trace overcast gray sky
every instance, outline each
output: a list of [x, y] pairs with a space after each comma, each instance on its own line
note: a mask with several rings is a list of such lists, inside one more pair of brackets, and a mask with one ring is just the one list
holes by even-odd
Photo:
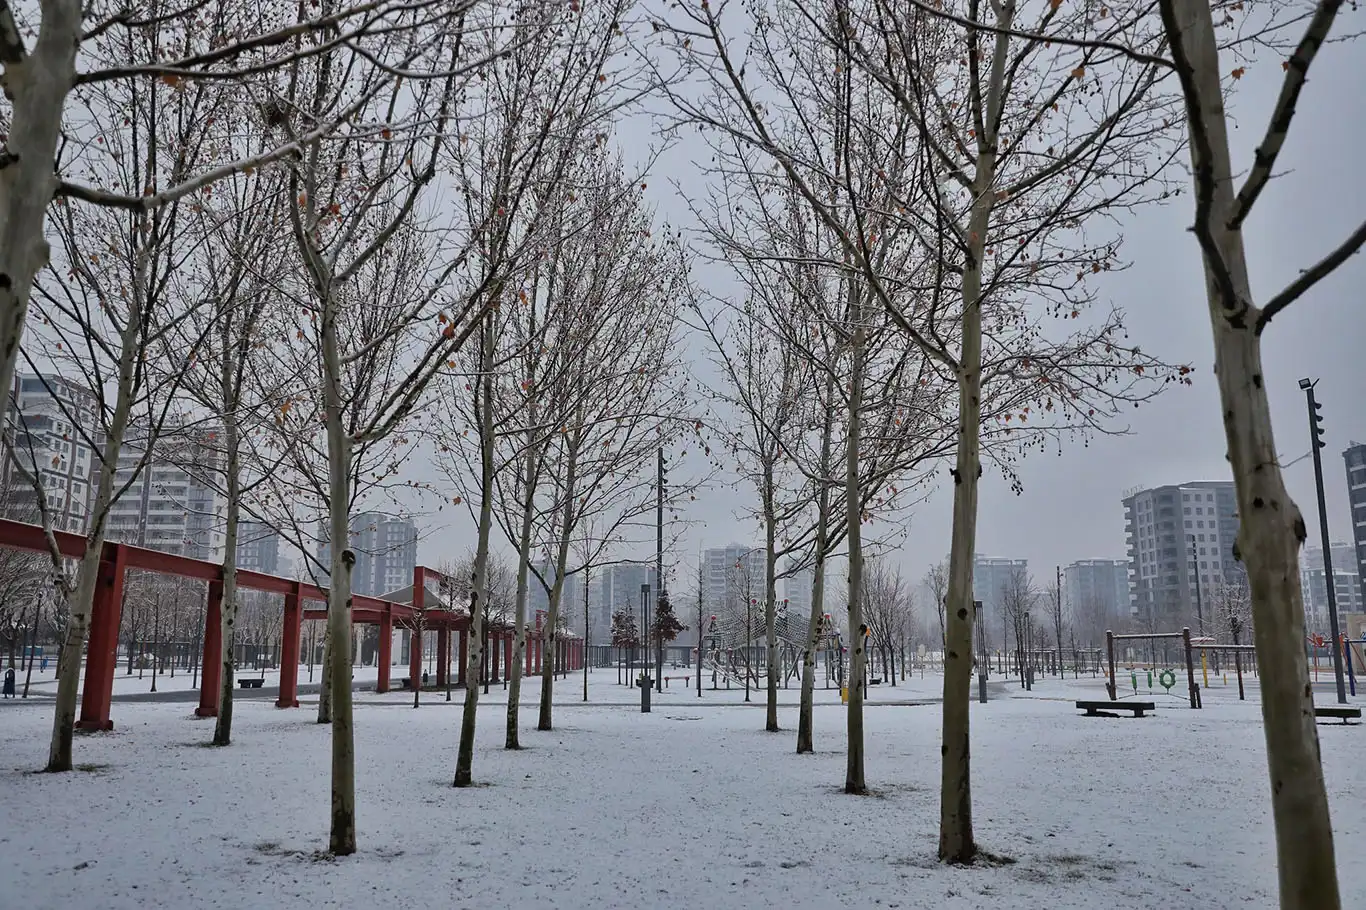
[[[1045, 582], [1055, 565], [1086, 558], [1124, 558], [1122, 492], [1128, 488], [1209, 479], [1229, 479], [1198, 250], [1189, 230], [1193, 202], [1185, 195], [1164, 208], [1145, 209], [1125, 226], [1123, 255], [1133, 266], [1111, 276], [1104, 292], [1127, 313], [1132, 338], [1150, 352], [1197, 367], [1194, 387], [1175, 387], [1133, 414], [1130, 435], [1097, 439], [1055, 455], [1032, 454], [1020, 466], [1026, 490], [1017, 497], [999, 475], [986, 475], [981, 492], [977, 553], [1028, 559], [1036, 578]], [[1256, 299], [1262, 303], [1344, 238], [1366, 215], [1366, 173], [1358, 166], [1359, 150], [1366, 146], [1366, 57], [1360, 44], [1328, 47], [1316, 61], [1275, 181], [1264, 193], [1245, 232]], [[1351, 439], [1366, 441], [1366, 362], [1361, 353], [1366, 340], [1366, 257], [1357, 256], [1276, 320], [1264, 336], [1265, 369], [1280, 453], [1285, 462], [1309, 452], [1305, 400], [1296, 382], [1306, 376], [1319, 379], [1328, 446], [1323, 455], [1333, 539], [1351, 540], [1342, 452]], [[684, 540], [687, 553], [737, 540], [758, 543], [752, 522], [740, 520], [738, 497], [752, 492], [726, 481], [700, 495], [687, 514], [696, 523]], [[1231, 103], [1235, 167], [1249, 162], [1280, 83], [1281, 68], [1273, 61], [1249, 67]], [[948, 550], [950, 501], [945, 487], [908, 517], [908, 538], [896, 560], [913, 579]], [[471, 544], [468, 524], [446, 511], [440, 518], [448, 524], [423, 539], [419, 559], [428, 565]], [[1318, 541], [1312, 461], [1307, 458], [1286, 469], [1286, 480], [1310, 527], [1312, 544]], [[681, 147], [667, 157], [668, 172], [686, 192], [705, 193], [706, 174], [689, 160], [707, 157], [702, 149]], [[661, 218], [686, 225], [686, 209], [660, 174], [652, 183]], [[622, 130], [628, 140], [647, 127], [639, 121]], [[695, 556], [683, 556], [683, 565], [695, 565]]]

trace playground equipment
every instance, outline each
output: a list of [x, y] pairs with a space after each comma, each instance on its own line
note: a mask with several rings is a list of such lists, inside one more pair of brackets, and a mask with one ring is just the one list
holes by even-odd
[[[1192, 643], [1190, 629], [1186, 627], [1179, 632], [1165, 633], [1140, 633], [1116, 634], [1107, 629], [1106, 642], [1108, 665], [1108, 674], [1107, 691], [1112, 702], [1118, 700], [1116, 681], [1116, 666], [1114, 646], [1115, 641], [1136, 640], [1152, 641], [1166, 639], [1181, 639], [1183, 643], [1188, 683], [1190, 705], [1191, 709], [1199, 709], [1201, 705], [1200, 689], [1195, 680]], [[1133, 685], [1136, 693], [1137, 689], [1136, 673], [1133, 678]]]
[[[704, 667], [711, 672], [713, 690], [722, 682], [729, 688], [731, 683], [756, 688], [767, 678], [766, 637], [761, 611], [750, 610], [742, 614], [723, 617], [712, 615], [706, 633], [707, 644]], [[778, 665], [784, 687], [801, 672], [802, 655], [806, 647], [807, 620], [790, 616], [785, 602], [775, 612], [775, 635], [779, 652]], [[846, 655], [831, 616], [827, 612], [821, 620], [815, 644], [817, 658], [824, 654], [828, 683], [835, 656], [839, 654], [838, 681], [847, 676]]]

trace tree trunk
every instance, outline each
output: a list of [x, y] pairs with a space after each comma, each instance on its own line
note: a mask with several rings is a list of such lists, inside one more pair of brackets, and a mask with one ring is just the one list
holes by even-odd
[[519, 749], [519, 723], [520, 693], [525, 658], [527, 623], [527, 603], [529, 591], [529, 568], [534, 509], [535, 463], [533, 432], [529, 430], [524, 472], [521, 483], [522, 512], [518, 546], [517, 590], [514, 611], [514, 644], [512, 661], [507, 670], [509, 681], [505, 749]]
[[[48, 262], [49, 246], [45, 238], [45, 215], [58, 186], [56, 155], [66, 98], [74, 82], [76, 54], [82, 40], [84, 4], [77, 0], [50, 0], [42, 5], [40, 26], [34, 47], [26, 53], [23, 38], [6, 3], [0, 6], [0, 58], [3, 62], [3, 88], [10, 105], [5, 167], [0, 168], [0, 390], [0, 426], [6, 417], [34, 276]], [[48, 770], [64, 770], [60, 743], [71, 735], [55, 729]], [[60, 684], [56, 726], [60, 727], [63, 710]], [[77, 631], [84, 635], [84, 625], [77, 621]]]
[[[134, 301], [128, 310], [128, 318], [121, 332], [116, 401], [105, 442], [101, 463], [112, 468], [100, 472], [86, 548], [78, 569], [74, 592], [63, 590], [58, 594], [68, 599], [68, 617], [56, 671], [58, 683], [53, 730], [46, 770], [52, 772], [69, 771], [72, 767], [72, 744], [82, 661], [82, 649], [89, 627], [110, 509], [114, 499], [114, 473], [131, 414], [135, 367], [141, 352], [137, 344], [142, 330], [140, 283], [145, 277], [146, 259], [142, 256], [135, 278]], [[58, 573], [64, 571], [59, 563], [53, 569]], [[0, 170], [1, 176], [11, 168]]]
[[161, 660], [160, 620], [161, 602], [161, 595], [159, 591], [154, 597], [153, 616], [153, 639], [151, 692], [156, 692], [159, 667]]
[[773, 465], [771, 460], [764, 465], [763, 492], [763, 506], [766, 537], [765, 546], [765, 619], [767, 688], [765, 731], [778, 733], [777, 689], [779, 669], [776, 629], [776, 525]]
[[322, 655], [317, 723], [322, 724], [330, 724], [332, 716], [331, 683], [332, 675], [332, 638], [330, 622], [324, 621], [324, 628], [323, 651]]
[[477, 682], [483, 658], [482, 651], [484, 602], [487, 598], [487, 567], [492, 525], [492, 499], [494, 492], [493, 364], [494, 333], [493, 328], [494, 313], [490, 312], [481, 331], [481, 404], [480, 415], [481, 459], [480, 510], [477, 547], [473, 570], [468, 653], [467, 658], [467, 680], [457, 761], [453, 786], [462, 788], [472, 784], [472, 763], [479, 693]]
[[852, 639], [849, 645], [851, 657], [848, 685], [846, 793], [859, 794], [866, 792], [864, 768], [863, 708], [867, 631], [862, 615], [863, 577], [863, 556], [861, 544], [862, 519], [859, 466], [866, 330], [862, 322], [861, 291], [851, 283], [849, 289], [852, 361], [847, 423], [848, 431], [844, 478], [848, 553], [848, 575], [847, 579], [848, 625]]
[[830, 464], [832, 452], [834, 376], [830, 371], [826, 380], [826, 409], [821, 441], [819, 472], [820, 483], [817, 506], [817, 524], [813, 550], [814, 559], [811, 606], [804, 652], [797, 741], [797, 754], [813, 752], [813, 708], [817, 644], [823, 618], [824, 574], [827, 544], [830, 502]]
[[[1278, 462], [1260, 352], [1261, 311], [1254, 305], [1240, 227], [1233, 223], [1236, 208], [1218, 51], [1210, 7], [1192, 0], [1165, 0], [1161, 8], [1187, 104], [1197, 203], [1196, 235], [1202, 240], [1208, 307], [1213, 329], [1216, 373], [1239, 510], [1238, 553], [1248, 572], [1258, 666], [1263, 669], [1261, 701], [1275, 826], [1281, 907], [1334, 910], [1340, 906], [1332, 829], [1320, 757], [1309, 673], [1303, 647], [1305, 628], [1297, 552], [1307, 536], [1302, 516], [1285, 488]], [[1308, 66], [1301, 54], [1312, 43], [1310, 54], [1327, 36], [1333, 17], [1318, 18], [1288, 66]]]
[[[580, 429], [576, 428], [567, 450], [566, 476], [564, 490], [565, 500], [555, 568], [556, 576], [549, 598], [546, 627], [543, 631], [544, 649], [540, 705], [537, 729], [541, 731], [553, 730], [552, 698], [560, 602], [563, 593], [564, 577], [575, 519], [574, 506], [577, 493], [577, 463]], [[643, 650], [648, 667], [648, 642]]]
[[[226, 525], [225, 530], [220, 619], [221, 631], [221, 660], [219, 703], [212, 744], [218, 746], [230, 745], [233, 713], [233, 653], [235, 646], [235, 632], [238, 607], [236, 551], [240, 516], [240, 470], [238, 445], [239, 433], [235, 412], [225, 409], [224, 420], [226, 459], [224, 472], [226, 483]], [[225, 392], [232, 378], [231, 359], [224, 356], [223, 364]]]
[[351, 575], [357, 557], [349, 547], [349, 514], [352, 441], [344, 426], [343, 366], [340, 359], [335, 291], [329, 287], [325, 291], [321, 325], [324, 414], [327, 434], [329, 535], [331, 556], [328, 581], [327, 620], [332, 645], [329, 657], [332, 725], [330, 853], [337, 856], [353, 854], [357, 849], [355, 812], [354, 741], [351, 680], [352, 608]]
[[[1000, 115], [1010, 41], [1007, 31], [1013, 26], [1014, 3], [995, 5], [997, 28], [984, 111], [976, 111], [980, 123], [967, 256], [962, 280], [961, 357], [958, 372], [959, 401], [958, 440], [954, 479], [953, 517], [946, 617], [947, 623], [943, 709], [940, 839], [938, 853], [941, 860], [953, 863], [971, 863], [977, 854], [971, 815], [969, 713], [970, 709], [974, 615], [972, 584], [980, 468], [980, 437], [982, 336], [981, 301], [982, 270], [992, 212]], [[977, 51], [974, 34], [972, 51]]]

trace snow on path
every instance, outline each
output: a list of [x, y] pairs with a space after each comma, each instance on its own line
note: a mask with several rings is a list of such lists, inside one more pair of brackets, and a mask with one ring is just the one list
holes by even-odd
[[[879, 705], [866, 713], [869, 797], [844, 796], [843, 711], [829, 702], [816, 708], [817, 755], [794, 755], [795, 708], [784, 698], [782, 735], [762, 733], [762, 710], [741, 708], [743, 692], [667, 693], [649, 716], [638, 713], [638, 694], [595, 672], [588, 707], [576, 676], [557, 686], [556, 731], [536, 732], [534, 709], [523, 710], [523, 752], [502, 751], [503, 704], [481, 710], [474, 789], [450, 788], [461, 703], [430, 694], [415, 712], [408, 693], [357, 698], [359, 855], [338, 861], [315, 858], [327, 842], [329, 731], [312, 723], [310, 704], [291, 712], [244, 698], [237, 709], [235, 745], [205, 749], [212, 722], [193, 720], [188, 703], [116, 705], [116, 732], [77, 739], [77, 760], [86, 770], [58, 777], [31, 773], [45, 758], [51, 702], [5, 703], [0, 711], [0, 908], [271, 908], [296, 904], [314, 907], [593, 908], [696, 906], [703, 910], [868, 907], [980, 910], [1275, 906], [1274, 854], [1258, 705], [1213, 696], [1199, 713], [1159, 695], [1157, 715], [1139, 720], [1080, 717], [1067, 700], [1104, 693], [1099, 680], [1050, 681], [973, 708], [974, 801], [979, 842], [1016, 863], [954, 870], [937, 864], [938, 706]], [[1344, 907], [1366, 907], [1366, 870], [1349, 859], [1366, 834], [1366, 767], [1362, 726], [1324, 725], [1320, 733], [1337, 834]], [[883, 702], [937, 694], [939, 680], [928, 677], [911, 685], [871, 690]]]

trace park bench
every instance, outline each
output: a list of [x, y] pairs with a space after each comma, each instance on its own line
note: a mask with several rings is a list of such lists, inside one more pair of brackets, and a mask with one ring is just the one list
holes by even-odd
[[1343, 724], [1348, 724], [1350, 720], [1354, 719], [1359, 721], [1361, 717], [1361, 707], [1344, 705], [1332, 706], [1319, 706], [1315, 705], [1315, 717], [1340, 718]]
[[1155, 710], [1155, 703], [1129, 700], [1119, 701], [1079, 701], [1075, 703], [1077, 709], [1085, 711], [1085, 716], [1117, 716], [1108, 712], [1116, 710], [1127, 710], [1133, 712], [1134, 717], [1143, 717], [1146, 712]]
[[412, 690], [412, 682], [411, 677], [404, 677], [400, 679], [400, 685], [402, 689], [407, 690]]
[[681, 679], [686, 684], [692, 679], [691, 674], [680, 676], [664, 676], [663, 680], [666, 688], [668, 688], [671, 680], [676, 679]]
[[252, 679], [243, 678], [238, 680], [239, 687], [242, 689], [257, 689], [262, 688], [264, 680], [260, 678]]

